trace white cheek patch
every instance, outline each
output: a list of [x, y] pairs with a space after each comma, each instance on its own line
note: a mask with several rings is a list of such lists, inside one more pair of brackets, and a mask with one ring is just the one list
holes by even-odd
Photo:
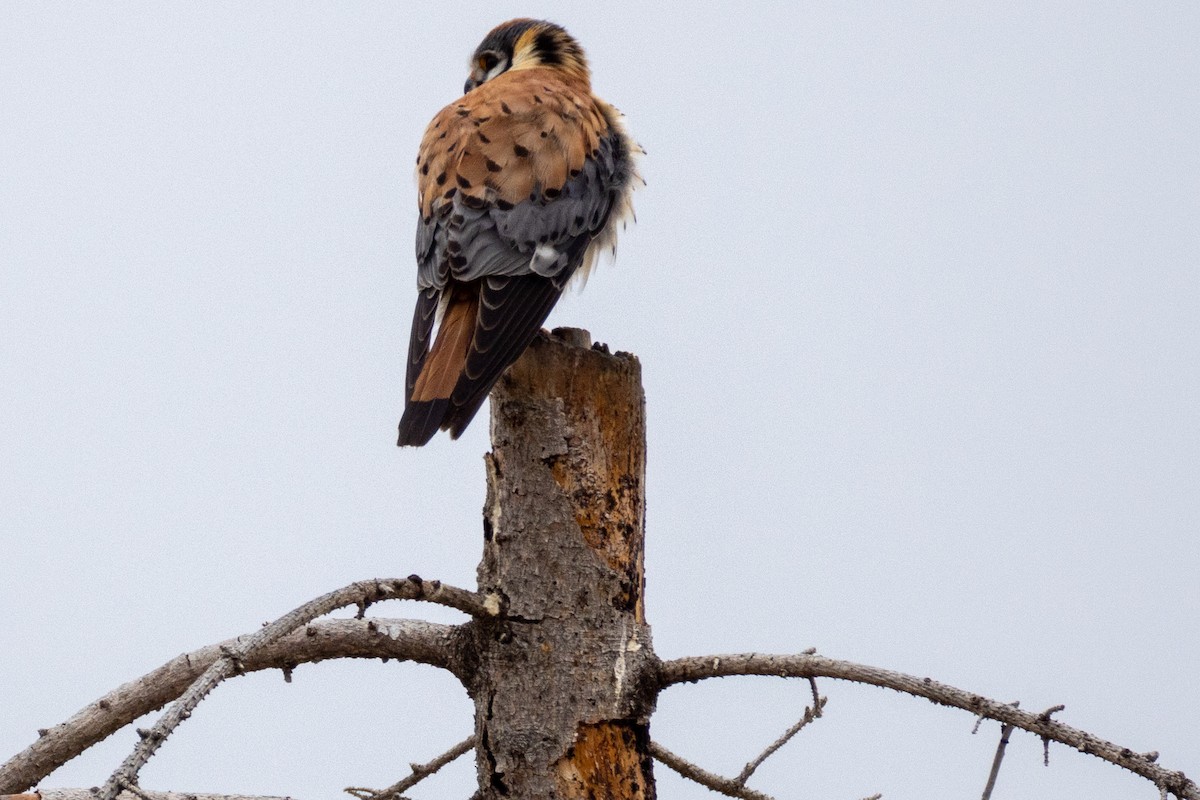
[[502, 73], [507, 69], [508, 63], [506, 59], [500, 61], [490, 70], [485, 74], [484, 81], [490, 80]]

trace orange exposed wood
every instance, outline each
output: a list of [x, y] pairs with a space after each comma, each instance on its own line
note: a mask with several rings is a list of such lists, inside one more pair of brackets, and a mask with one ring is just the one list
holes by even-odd
[[492, 396], [492, 452], [487, 458], [489, 490], [485, 508], [485, 553], [479, 571], [480, 591], [503, 597], [507, 622], [477, 626], [471, 658], [480, 666], [468, 688], [476, 704], [477, 761], [482, 800], [559, 798], [645, 800], [655, 796], [648, 728], [657, 666], [644, 616], [643, 588], [644, 476], [645, 472], [644, 401], [637, 358], [590, 345], [586, 332], [568, 330], [537, 338], [497, 385]]
[[646, 790], [652, 784], [648, 770], [648, 757], [641, 754], [638, 740], [641, 734], [636, 726], [623, 722], [607, 722], [580, 726], [575, 744], [560, 763], [558, 769], [560, 792], [564, 798], [584, 800], [615, 798], [637, 800], [654, 796]]

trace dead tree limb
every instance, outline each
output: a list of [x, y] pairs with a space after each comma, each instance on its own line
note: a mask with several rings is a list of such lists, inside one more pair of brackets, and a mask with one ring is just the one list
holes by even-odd
[[[117, 688], [80, 710], [65, 722], [39, 731], [39, 739], [0, 767], [0, 792], [14, 793], [29, 789], [68, 761], [126, 725], [178, 698], [195, 680], [229, 648], [236, 645], [242, 636], [177, 656], [156, 669]], [[412, 620], [370, 619], [366, 620], [331, 620], [314, 622], [245, 658], [243, 672], [271, 669], [289, 670], [300, 664], [340, 658], [384, 658], [428, 664], [457, 674], [463, 667], [457, 656], [457, 627]]]
[[933, 680], [812, 654], [776, 655], [750, 653], [682, 658], [662, 663], [659, 675], [659, 687], [711, 678], [744, 675], [811, 678], [826, 677], [881, 687], [924, 698], [941, 705], [951, 706], [1031, 732], [1046, 740], [1060, 743], [1127, 769], [1185, 800], [1200, 800], [1200, 787], [1181, 772], [1166, 769], [1155, 763], [1157, 755], [1139, 753], [1051, 719], [1050, 714], [1060, 707], [1039, 714], [1023, 711], [1012, 704], [1001, 703]]
[[471, 735], [441, 755], [424, 764], [410, 764], [411, 774], [400, 781], [382, 790], [377, 790], [360, 787], [348, 787], [344, 791], [361, 800], [399, 800], [401, 793], [411, 788], [463, 755], [475, 746], [475, 736]]
[[139, 732], [142, 740], [102, 786], [98, 794], [99, 800], [114, 800], [122, 789], [136, 787], [138, 773], [170, 734], [217, 685], [227, 678], [244, 671], [247, 658], [318, 617], [347, 606], [358, 605], [361, 616], [370, 604], [392, 599], [424, 600], [449, 606], [485, 618], [494, 614], [482, 596], [472, 592], [424, 580], [414, 575], [402, 580], [370, 580], [357, 582], [307, 602], [252, 634], [239, 638], [234, 645], [224, 648], [222, 653], [149, 730]]
[[[167, 792], [141, 790], [137, 793], [124, 791], [117, 796], [117, 800], [296, 800], [296, 798], [275, 796], [231, 795], [196, 793]], [[68, 789], [47, 789], [33, 793], [0, 795], [0, 800], [96, 800], [91, 789], [70, 788]]]
[[1009, 740], [1010, 735], [1014, 728], [1012, 724], [1001, 724], [1001, 735], [985, 787], [980, 800], [990, 800], [992, 793], [994, 789]]
[[[203, 679], [204, 673], [223, 665], [194, 695], [192, 707], [225, 676], [250, 669], [272, 654], [282, 662], [269, 665], [287, 668], [303, 661], [308, 652], [317, 660], [355, 652], [319, 654], [320, 646], [345, 648], [353, 631], [347, 628], [316, 628], [338, 636], [305, 637], [304, 644], [280, 646], [284, 638], [316, 617], [348, 605], [358, 605], [361, 614], [370, 604], [390, 599], [417, 599], [446, 605], [473, 615], [488, 616], [495, 613], [494, 602], [472, 592], [411, 576], [406, 579], [361, 581], [316, 599], [255, 632], [172, 660], [152, 673], [119, 688], [85, 708], [63, 724], [39, 731], [39, 740], [0, 767], [0, 792], [20, 792], [34, 785], [53, 770], [124, 725], [174, 699]], [[395, 655], [454, 669], [449, 649], [439, 655], [431, 633], [450, 630], [444, 626], [408, 627], [400, 623], [383, 634], [409, 655]], [[162, 730], [151, 730], [136, 752], [152, 753], [166, 736]], [[384, 645], [383, 638], [368, 629], [362, 636]], [[121, 788], [114, 783], [106, 788], [110, 793]], [[165, 724], [175, 726], [183, 716]], [[369, 657], [389, 657], [374, 652]], [[190, 713], [190, 707], [180, 713]]]
[[743, 800], [774, 800], [770, 796], [747, 787], [736, 779], [729, 779], [706, 770], [677, 755], [656, 742], [651, 742], [651, 752], [654, 759], [667, 766], [682, 776], [721, 794]]
[[734, 780], [739, 785], [744, 785], [762, 763], [776, 752], [802, 729], [821, 716], [828, 698], [816, 698], [814, 706], [806, 708], [800, 720], [794, 724], [768, 746], [757, 756], [748, 763]]
[[[1005, 732], [1019, 728], [1117, 764], [1154, 782], [1161, 795], [1200, 800], [1195, 782], [1156, 764], [1157, 754], [1139, 754], [1051, 719], [1061, 705], [1037, 715], [925, 678], [822, 657], [811, 651], [794, 655], [747, 654], [683, 658], [662, 664], [655, 656], [645, 618], [643, 564], [645, 496], [644, 404], [637, 358], [589, 346], [586, 331], [538, 338], [496, 386], [492, 401], [492, 452], [487, 456], [488, 494], [484, 512], [484, 556], [478, 571], [479, 594], [419, 579], [359, 582], [314, 600], [254, 633], [180, 657], [91, 704], [0, 768], [0, 792], [22, 792], [76, 754], [148, 711], [176, 701], [101, 790], [88, 791], [88, 800], [175, 800], [176, 795], [143, 791], [136, 784], [138, 772], [165, 738], [221, 680], [247, 671], [279, 667], [286, 678], [299, 663], [339, 657], [398, 658], [447, 668], [463, 682], [476, 705], [475, 735], [380, 794], [392, 797], [475, 745], [479, 800], [606, 797], [615, 800], [654, 800], [654, 758], [716, 791], [751, 800], [767, 797], [744, 786], [749, 775], [796, 732], [817, 717], [824, 702], [812, 684], [814, 703], [801, 720], [732, 779], [718, 777], [650, 742], [648, 724], [659, 692], [677, 683], [735, 675], [830, 678], [888, 688], [1002, 722]], [[361, 618], [372, 603], [390, 599], [422, 599], [460, 609], [473, 618], [461, 626]], [[350, 604], [358, 606], [360, 619], [313, 623], [313, 618]], [[59, 790], [18, 800], [75, 800], [77, 790]], [[187, 799], [242, 800], [189, 794]]]

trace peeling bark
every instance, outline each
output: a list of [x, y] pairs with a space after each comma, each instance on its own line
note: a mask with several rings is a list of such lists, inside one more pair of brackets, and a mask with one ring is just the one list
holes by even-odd
[[[498, 593], [504, 609], [500, 619], [473, 621], [469, 690], [476, 704], [477, 765], [481, 798], [605, 798], [642, 800], [655, 797], [647, 725], [655, 702], [657, 667], [643, 606], [644, 484], [645, 465], [644, 408], [639, 362], [634, 357], [542, 335], [500, 381], [492, 397], [492, 452], [487, 456], [488, 494], [484, 512], [485, 553], [478, 573], [481, 594]], [[586, 332], [567, 332], [578, 343]]]

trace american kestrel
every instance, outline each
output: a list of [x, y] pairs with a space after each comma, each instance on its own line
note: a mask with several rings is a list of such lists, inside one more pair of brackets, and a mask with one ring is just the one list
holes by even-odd
[[426, 129], [417, 158], [419, 217], [416, 240], [418, 298], [413, 319], [407, 369], [406, 407], [399, 425], [399, 445], [424, 445], [440, 427], [456, 439], [469, 423], [504, 370], [524, 352], [572, 277], [585, 277], [600, 251], [615, 248], [617, 230], [632, 213], [631, 192], [638, 177], [635, 160], [641, 149], [628, 135], [619, 112], [591, 92], [589, 68], [582, 48], [562, 27], [545, 21], [518, 18], [492, 29], [473, 54], [463, 97], [440, 111]]

